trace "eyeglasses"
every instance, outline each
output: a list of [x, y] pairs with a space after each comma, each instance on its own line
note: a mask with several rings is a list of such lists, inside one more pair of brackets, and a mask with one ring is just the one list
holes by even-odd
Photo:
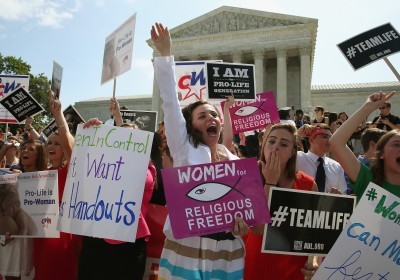
[[316, 112], [321, 111], [319, 109], [315, 109], [314, 112]]

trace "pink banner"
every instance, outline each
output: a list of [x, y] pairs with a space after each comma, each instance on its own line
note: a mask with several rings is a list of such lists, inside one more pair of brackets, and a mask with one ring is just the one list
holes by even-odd
[[[229, 111], [230, 111], [233, 133], [236, 134], [242, 132], [250, 131], [258, 129], [262, 129], [269, 124], [274, 123], [278, 123], [280, 122], [277, 105], [275, 99], [274, 94], [271, 90], [270, 92], [261, 93], [256, 96], [256, 101], [236, 101], [234, 106], [231, 107]], [[221, 106], [223, 109], [225, 101], [221, 102]]]
[[193, 236], [198, 236], [233, 230], [235, 217], [242, 217], [249, 226], [264, 224], [270, 222], [270, 216], [256, 158], [239, 160], [229, 161], [175, 168], [163, 169], [162, 174], [169, 215], [174, 236], [178, 239]]

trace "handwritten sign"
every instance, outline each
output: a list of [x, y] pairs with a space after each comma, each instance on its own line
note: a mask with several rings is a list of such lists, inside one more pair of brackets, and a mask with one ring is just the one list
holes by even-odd
[[0, 236], [8, 232], [17, 237], [34, 237], [59, 238], [59, 232], [56, 228], [59, 212], [58, 179], [58, 174], [57, 170], [48, 170], [50, 171], [30, 172], [17, 175], [13, 174], [0, 176], [0, 199], [2, 207], [0, 222]]
[[255, 82], [254, 65], [248, 64], [219, 63], [207, 63], [206, 67], [207, 71], [207, 79], [209, 99], [225, 99], [226, 96], [233, 94], [236, 100], [255, 100], [256, 89], [255, 88]]
[[19, 88], [0, 101], [0, 102], [15, 118], [19, 122], [24, 121], [27, 117], [31, 116], [35, 116], [37, 114], [41, 113], [44, 109], [33, 97], [32, 95], [27, 92], [24, 88]]
[[332, 247], [351, 215], [355, 206], [355, 197], [315, 192], [271, 187], [270, 191], [269, 200], [272, 223], [265, 227], [262, 252], [280, 254], [303, 255], [326, 255]]
[[173, 233], [175, 238], [183, 238], [191, 236], [197, 236], [215, 233], [233, 229], [235, 217], [242, 217], [249, 226], [267, 223], [269, 219], [269, 213], [257, 163], [255, 158], [238, 160], [167, 169], [162, 169], [162, 174], [168, 208]]
[[[272, 91], [256, 95], [256, 101], [235, 101], [235, 103], [229, 110], [231, 118], [232, 128], [233, 133], [236, 134], [241, 132], [252, 131], [256, 129], [265, 128], [269, 124], [276, 123], [280, 122], [277, 105], [276, 104], [274, 95]], [[221, 102], [221, 107], [224, 108], [225, 101]]]
[[59, 227], [61, 231], [77, 234], [131, 242], [135, 241], [142, 200], [153, 137], [153, 133], [143, 131], [104, 125], [83, 129], [83, 125], [79, 125], [76, 136], [60, 211]]
[[337, 45], [342, 53], [354, 69], [357, 70], [371, 63], [390, 55], [400, 51], [400, 35], [390, 23], [387, 23], [357, 35]]
[[103, 60], [103, 64], [101, 80], [101, 84], [103, 84], [110, 80], [114, 79], [127, 71], [131, 69], [132, 55], [134, 35], [135, 31], [136, 17], [136, 13], [129, 18], [120, 26], [105, 39], [105, 44]]
[[131, 110], [120, 110], [122, 118], [124, 123], [132, 123], [136, 124], [139, 128], [139, 129], [151, 132], [155, 132], [156, 131], [157, 123], [157, 112], [155, 111], [151, 111]]
[[[29, 75], [2, 75], [4, 74], [0, 75], [0, 100], [6, 97], [11, 93], [18, 89], [19, 88], [24, 88], [27, 92], [29, 89]], [[0, 106], [0, 122], [5, 123], [18, 123], [18, 122], [12, 114], [5, 108], [1, 105]]]
[[370, 183], [364, 193], [354, 212], [340, 236], [331, 250], [319, 267], [313, 279], [379, 279], [384, 280], [395, 279], [399, 279], [400, 271], [399, 265], [400, 263], [400, 242], [399, 227], [400, 213], [399, 209], [400, 201], [399, 197], [392, 194], [375, 184]]

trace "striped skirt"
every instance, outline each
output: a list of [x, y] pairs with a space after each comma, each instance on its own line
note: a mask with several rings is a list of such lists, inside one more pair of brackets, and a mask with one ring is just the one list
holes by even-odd
[[158, 280], [177, 279], [193, 280], [224, 279], [232, 280], [243, 279], [245, 250], [243, 240], [239, 237], [232, 240], [217, 240], [205, 237], [193, 237], [176, 240], [171, 236], [167, 236], [160, 260]]

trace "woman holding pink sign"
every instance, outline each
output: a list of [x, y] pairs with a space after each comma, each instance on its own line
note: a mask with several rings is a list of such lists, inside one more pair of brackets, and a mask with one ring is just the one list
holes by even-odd
[[[181, 111], [176, 90], [174, 62], [171, 49], [171, 41], [168, 29], [161, 24], [157, 23], [152, 27], [151, 36], [153, 41], [161, 56], [155, 58], [154, 64], [155, 68], [155, 74], [163, 101], [165, 131], [169, 148], [173, 159], [174, 167], [185, 166], [238, 159], [224, 146], [218, 143], [221, 130], [221, 122], [217, 111], [214, 106], [206, 101], [197, 101], [187, 106]], [[247, 233], [248, 228], [243, 219], [237, 219], [232, 232], [223, 232], [204, 236], [184, 238], [178, 240], [173, 237], [172, 231], [168, 218], [164, 228], [166, 239], [160, 260], [159, 273], [159, 279], [243, 279], [245, 249], [243, 239], [239, 236]]]
[[[264, 184], [264, 190], [268, 201], [269, 191], [270, 187], [277, 187], [313, 191], [318, 191], [318, 188], [312, 177], [300, 171], [296, 171], [297, 141], [296, 142], [297, 133], [295, 126], [288, 124], [274, 124], [266, 134], [262, 147], [262, 152], [259, 162], [260, 170]], [[246, 246], [245, 279], [261, 279], [265, 280], [272, 279], [286, 280], [309, 279], [304, 277], [310, 272], [301, 270], [307, 262], [307, 257], [265, 253], [261, 253], [264, 225], [252, 228], [247, 237]]]

